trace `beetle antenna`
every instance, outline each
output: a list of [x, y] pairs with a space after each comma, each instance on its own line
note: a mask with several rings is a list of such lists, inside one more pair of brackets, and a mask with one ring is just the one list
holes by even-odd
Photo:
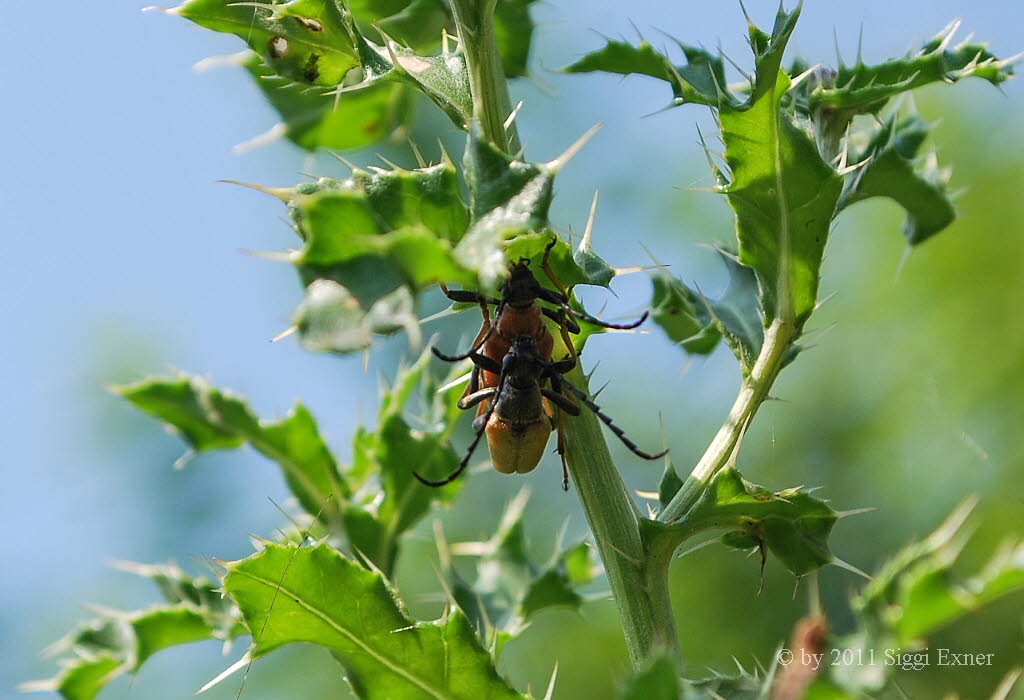
[[479, 429], [459, 465], [453, 472], [443, 479], [438, 481], [432, 481], [425, 478], [413, 470], [413, 475], [418, 481], [427, 486], [436, 488], [444, 486], [456, 480], [466, 468], [486, 429], [487, 424], [494, 412], [498, 396], [502, 390], [505, 378], [503, 372], [499, 379], [496, 393], [490, 404]]
[[497, 325], [492, 323], [480, 340], [476, 343], [465, 353], [457, 355], [447, 355], [438, 350], [435, 346], [431, 348], [434, 355], [440, 359], [447, 362], [459, 362], [469, 358], [480, 350], [493, 333]]
[[667, 449], [652, 454], [642, 450], [631, 440], [627, 437], [622, 429], [616, 425], [610, 417], [602, 411], [600, 407], [588, 398], [584, 392], [574, 386], [558, 374], [553, 372], [549, 374], [552, 381], [567, 389], [600, 419], [620, 440], [631, 451], [638, 456], [647, 460], [654, 460], [659, 459], [668, 453]]
[[649, 312], [645, 311], [637, 321], [625, 324], [617, 324], [604, 321], [582, 311], [567, 306], [566, 307], [571, 314], [589, 323], [610, 329], [619, 330], [629, 330], [634, 329], [641, 325], [649, 316]]

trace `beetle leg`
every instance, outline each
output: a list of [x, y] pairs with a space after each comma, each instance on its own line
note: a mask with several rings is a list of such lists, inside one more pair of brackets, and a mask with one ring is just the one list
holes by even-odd
[[477, 405], [483, 401], [492, 397], [497, 393], [496, 387], [489, 387], [484, 389], [468, 394], [459, 399], [458, 406], [460, 409], [465, 410]]
[[498, 318], [502, 312], [504, 307], [504, 302], [499, 302], [496, 311], [494, 324], [491, 323], [487, 303], [482, 297], [479, 297], [479, 302], [484, 320], [480, 330], [469, 351], [463, 354], [450, 356], [439, 351], [436, 347], [432, 347], [432, 352], [440, 359], [449, 362], [456, 362], [464, 360], [470, 357], [481, 349], [496, 329]]
[[589, 399], [586, 394], [574, 386], [557, 374], [549, 374], [553, 388], [557, 386], [565, 389], [579, 400], [597, 416], [620, 440], [632, 452], [643, 459], [652, 460], [658, 459], [667, 454], [668, 450], [663, 450], [657, 453], [649, 453], [642, 450], [631, 440], [626, 436], [623, 430], [616, 425], [609, 416], [602, 411], [600, 407]]
[[[441, 487], [457, 479], [465, 469], [485, 432], [486, 425], [494, 412], [497, 401], [492, 401], [485, 415], [481, 425], [477, 428], [475, 436], [466, 453], [455, 470], [445, 478], [437, 481], [432, 481], [425, 478], [413, 470], [414, 477], [426, 486], [435, 487]], [[474, 397], [480, 396], [479, 401], [500, 392], [504, 383], [504, 376], [500, 376], [497, 388], [489, 388], [476, 393]], [[476, 427], [476, 420], [473, 425]]]
[[453, 301], [463, 303], [499, 304], [499, 300], [487, 298], [475, 292], [468, 290], [449, 290], [443, 283], [439, 283], [440, 288], [447, 298]]
[[546, 275], [561, 294], [561, 303], [566, 303], [569, 299], [569, 295], [567, 291], [555, 275], [549, 263], [549, 258], [550, 252], [557, 242], [558, 238], [553, 236], [551, 241], [546, 245], [542, 259], [542, 268]]

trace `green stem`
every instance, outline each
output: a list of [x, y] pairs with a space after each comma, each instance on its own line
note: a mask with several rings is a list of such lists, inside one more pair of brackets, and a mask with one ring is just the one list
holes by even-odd
[[504, 72], [495, 37], [493, 17], [496, 0], [451, 0], [451, 5], [458, 29], [459, 41], [466, 58], [469, 72], [470, 88], [474, 105], [474, 118], [479, 124], [485, 138], [507, 153], [515, 154], [521, 149], [514, 122], [506, 131], [504, 124], [511, 112], [511, 102]]
[[729, 415], [702, 457], [675, 496], [657, 517], [660, 522], [673, 522], [684, 516], [697, 501], [707, 485], [717, 472], [728, 463], [735, 449], [759, 407], [767, 397], [796, 335], [796, 329], [791, 322], [776, 320], [766, 329], [764, 341], [759, 355], [749, 375], [745, 378]]
[[[678, 638], [668, 594], [667, 578], [651, 567], [641, 534], [641, 515], [611, 459], [599, 420], [592, 412], [585, 410], [576, 418], [567, 417], [564, 434], [568, 466], [605, 569], [610, 588], [618, 608], [631, 661], [637, 668], [657, 650], [666, 648], [679, 659]], [[587, 392], [587, 379], [578, 365], [566, 378], [579, 388]]]

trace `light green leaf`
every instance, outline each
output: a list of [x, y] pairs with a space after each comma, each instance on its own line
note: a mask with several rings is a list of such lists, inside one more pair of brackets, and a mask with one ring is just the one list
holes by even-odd
[[751, 102], [739, 108], [724, 104], [719, 111], [726, 162], [731, 172], [731, 179], [724, 190], [735, 213], [740, 263], [754, 270], [758, 278], [765, 324], [777, 319], [793, 322], [799, 329], [815, 307], [822, 256], [842, 186], [842, 179], [820, 156], [814, 141], [781, 110], [781, 101], [791, 83], [785, 74], [776, 70], [770, 75], [764, 75], [763, 65], [776, 66], [777, 60], [760, 60]]
[[224, 588], [237, 602], [254, 637], [252, 655], [257, 659], [286, 644], [311, 643], [331, 650], [346, 668], [346, 674], [357, 695], [366, 698], [463, 698], [471, 700], [521, 697], [498, 675], [487, 652], [480, 647], [466, 617], [456, 610], [445, 620], [429, 623], [412, 622], [382, 577], [351, 562], [335, 550], [323, 544], [308, 548], [270, 544], [255, 556], [229, 564]]
[[[414, 525], [436, 505], [450, 503], [461, 488], [461, 482], [456, 481], [441, 488], [428, 488], [414, 479], [414, 471], [430, 479], [442, 479], [457, 467], [459, 458], [447, 440], [454, 425], [454, 411], [442, 405], [433, 405], [427, 411], [427, 425], [414, 428], [403, 414], [417, 387], [423, 387], [425, 392], [435, 385], [429, 370], [432, 355], [428, 348], [411, 366], [401, 366], [391, 387], [383, 389], [376, 431], [359, 430], [355, 447], [362, 486], [361, 494], [368, 502], [361, 510], [349, 508], [344, 515], [347, 534], [354, 550], [386, 573], [392, 570], [398, 551], [398, 541], [401, 535]], [[372, 482], [368, 481], [371, 475], [377, 478]]]
[[[860, 649], [865, 657], [873, 651], [877, 658], [884, 658], [885, 650], [898, 649], [908, 652], [925, 649], [928, 637], [952, 622], [1003, 596], [1024, 590], [1024, 542], [1006, 541], [977, 573], [966, 576], [962, 574], [961, 554], [968, 540], [967, 523], [976, 501], [972, 498], [962, 504], [928, 537], [912, 543], [893, 555], [853, 599], [852, 604], [858, 628], [848, 636], [834, 642], [838, 648]], [[892, 679], [893, 665], [859, 667], [855, 664], [832, 666], [829, 680], [844, 691], [858, 696], [883, 690]], [[938, 662], [934, 650], [929, 657], [932, 664]]]
[[771, 551], [795, 575], [800, 576], [835, 561], [827, 541], [839, 515], [828, 504], [796, 489], [774, 492], [749, 482], [733, 469], [727, 468], [719, 472], [684, 521], [688, 534], [708, 529], [726, 529], [730, 531], [724, 542], [734, 547], [747, 549], [757, 546]]
[[947, 189], [949, 173], [936, 165], [934, 154], [919, 158], [919, 149], [929, 133], [929, 127], [920, 117], [913, 115], [903, 118], [893, 114], [877, 127], [869, 142], [853, 161], [866, 163], [847, 177], [847, 184], [839, 205], [840, 209], [872, 197], [890, 197], [907, 211], [903, 232], [908, 243], [914, 245], [921, 243], [948, 226], [955, 219], [955, 210]]
[[278, 463], [289, 486], [303, 508], [312, 515], [324, 511], [329, 521], [337, 509], [337, 500], [346, 498], [350, 493], [338, 471], [335, 460], [319, 433], [314, 419], [305, 407], [298, 403], [286, 419], [271, 423], [261, 422], [242, 399], [216, 389], [200, 377], [183, 375], [175, 380], [152, 379], [115, 389], [118, 393], [139, 409], [161, 420], [167, 427], [180, 435], [195, 453], [200, 453], [216, 449], [235, 449], [247, 443], [263, 455]]
[[292, 316], [303, 347], [315, 352], [329, 352], [344, 354], [365, 350], [371, 346], [374, 335], [389, 335], [405, 329], [413, 346], [420, 344], [420, 332], [412, 295], [406, 287], [400, 287], [376, 299], [367, 310], [356, 297], [343, 286], [329, 279], [318, 279], [310, 284], [303, 300]]

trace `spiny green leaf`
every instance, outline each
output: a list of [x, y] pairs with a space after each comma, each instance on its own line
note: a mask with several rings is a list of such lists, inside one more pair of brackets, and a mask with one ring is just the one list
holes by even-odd
[[243, 65], [267, 100], [281, 116], [284, 136], [303, 149], [313, 151], [321, 148], [347, 150], [362, 148], [382, 140], [407, 123], [411, 115], [412, 102], [410, 88], [396, 83], [383, 83], [364, 90], [348, 92], [340, 96], [326, 93], [322, 90], [294, 82], [277, 74], [254, 54], [246, 54]]
[[884, 620], [884, 626], [894, 634], [897, 645], [911, 645], [956, 619], [1004, 595], [1024, 589], [1024, 543], [1006, 542], [976, 575], [966, 578], [955, 576], [953, 569], [964, 543], [964, 537], [960, 533], [965, 513], [961, 510], [928, 539], [911, 545], [892, 559], [855, 601], [855, 609], [862, 618], [868, 618], [876, 623]]
[[674, 65], [670, 59], [642, 39], [637, 47], [624, 42], [609, 39], [603, 48], [587, 55], [564, 70], [571, 73], [604, 72], [623, 75], [642, 74], [668, 82], [673, 90], [674, 105], [689, 103], [717, 106], [724, 101], [733, 101], [732, 96], [727, 92], [723, 60], [703, 50], [677, 42], [688, 62], [683, 65]]
[[149, 379], [133, 385], [116, 388], [117, 392], [139, 409], [161, 420], [169, 428], [181, 435], [193, 451], [200, 453], [216, 449], [233, 449], [248, 443], [260, 453], [279, 464], [290, 488], [304, 509], [313, 516], [324, 508], [329, 517], [338, 507], [327, 498], [344, 499], [350, 494], [338, 471], [335, 460], [319, 433], [314, 419], [304, 406], [298, 403], [287, 418], [273, 423], [261, 422], [242, 399], [216, 389], [200, 377], [183, 375], [177, 380]]
[[735, 213], [740, 262], [757, 273], [765, 324], [776, 319], [793, 322], [799, 329], [815, 307], [822, 256], [842, 186], [842, 179], [820, 156], [814, 141], [781, 110], [781, 101], [790, 85], [789, 77], [775, 69], [770, 80], [761, 74], [763, 65], [774, 66], [777, 62], [770, 51], [760, 60], [751, 103], [740, 108], [723, 105], [719, 112], [726, 162], [731, 170], [731, 180], [724, 190]]
[[[555, 607], [579, 608], [584, 601], [576, 588], [593, 580], [596, 570], [593, 550], [582, 542], [558, 552], [546, 565], [538, 565], [527, 555], [523, 515], [528, 495], [523, 491], [507, 505], [494, 536], [485, 542], [458, 543], [450, 546], [452, 554], [476, 557], [477, 579], [472, 585], [466, 582], [451, 565], [448, 555], [442, 554], [442, 564], [456, 603], [467, 614], [487, 646], [500, 645], [514, 638], [524, 630], [530, 618], [543, 610]], [[447, 544], [439, 543], [439, 548], [447, 549]]]
[[373, 484], [364, 481], [363, 492], [370, 502], [361, 511], [349, 510], [344, 515], [348, 535], [354, 549], [385, 572], [391, 572], [398, 550], [398, 538], [424, 516], [436, 504], [449, 503], [459, 491], [461, 482], [454, 482], [442, 488], [434, 489], [425, 487], [414, 479], [413, 471], [431, 479], [444, 478], [457, 467], [459, 459], [448, 440], [452, 425], [434, 420], [434, 424], [414, 429], [403, 415], [407, 404], [417, 387], [431, 383], [429, 370], [432, 354], [426, 349], [412, 366], [401, 366], [391, 387], [383, 392], [375, 431], [361, 430], [356, 444], [364, 480], [372, 474], [377, 477]]
[[916, 114], [902, 118], [897, 114], [893, 114], [874, 130], [874, 134], [862, 151], [857, 154], [853, 162], [864, 162], [863, 166], [847, 176], [847, 184], [839, 205], [840, 209], [872, 197], [890, 197], [905, 209], [907, 214], [903, 232], [908, 243], [915, 246], [947, 227], [955, 219], [955, 211], [947, 188], [948, 172], [938, 168], [933, 155], [919, 158], [919, 151], [929, 131], [927, 123]]
[[205, 608], [187, 602], [173, 605], [162, 605], [135, 612], [105, 611], [101, 617], [84, 624], [51, 647], [51, 652], [62, 655], [60, 672], [52, 679], [27, 683], [19, 689], [34, 692], [57, 692], [67, 700], [91, 700], [111, 681], [125, 673], [135, 673], [154, 654], [169, 647], [216, 638], [228, 639], [244, 632], [239, 625], [233, 624], [229, 636], [223, 636], [218, 615]]
[[731, 532], [725, 543], [745, 548], [755, 545], [766, 547], [793, 573], [800, 576], [835, 560], [828, 546], [828, 538], [839, 515], [830, 506], [804, 492], [793, 490], [774, 492], [749, 482], [733, 469], [727, 468], [717, 474], [702, 497], [686, 517], [687, 527], [691, 533], [705, 529], [727, 529]]
[[1015, 59], [998, 60], [985, 46], [966, 42], [951, 47], [953, 37], [960, 24], [957, 20], [945, 28], [917, 52], [900, 59], [892, 59], [870, 67], [859, 60], [852, 66], [840, 65], [834, 75], [834, 79], [807, 86], [806, 104], [809, 115], [823, 109], [839, 112], [847, 121], [852, 114], [877, 113], [894, 96], [936, 82], [952, 83], [966, 78], [978, 77], [998, 86], [1013, 75], [1012, 65]]
[[[470, 209], [472, 222], [470, 230], [456, 248], [455, 255], [463, 266], [477, 271], [480, 289], [493, 290], [507, 274], [509, 261], [529, 259], [536, 278], [544, 285], [550, 284], [540, 265], [544, 250], [555, 235], [549, 231], [548, 213], [552, 199], [554, 177], [561, 163], [536, 164], [524, 162], [504, 153], [474, 132], [470, 134], [464, 159], [464, 168], [471, 195]], [[615, 272], [591, 251], [588, 242], [576, 254], [560, 239], [550, 253], [550, 263], [556, 277], [567, 288], [580, 284], [597, 284], [606, 286]]]
[[681, 690], [679, 673], [674, 662], [666, 654], [656, 656], [650, 660], [640, 669], [634, 672], [619, 692], [619, 699], [624, 700], [679, 700]]
[[764, 327], [761, 314], [757, 279], [753, 271], [739, 262], [733, 252], [723, 249], [717, 250], [729, 273], [729, 284], [719, 299], [711, 301], [662, 270], [653, 274], [652, 317], [671, 339], [679, 344], [689, 353], [709, 355], [723, 336], [739, 361], [744, 374], [749, 373], [760, 351], [764, 338]]
[[255, 556], [229, 564], [224, 588], [236, 600], [254, 637], [252, 655], [257, 659], [284, 645], [298, 642], [319, 645], [332, 651], [345, 667], [348, 678], [358, 696], [368, 698], [520, 698], [498, 675], [487, 652], [482, 649], [464, 615], [457, 611], [437, 623], [413, 623], [382, 577], [351, 562], [335, 550], [323, 544], [308, 548], [270, 544]]
[[[961, 572], [960, 556], [968, 538], [965, 528], [976, 500], [970, 499], [961, 505], [929, 536], [906, 546], [885, 563], [869, 582], [851, 601], [858, 625], [854, 633], [833, 642], [836, 647], [860, 650], [866, 659], [871, 652], [878, 658], [884, 658], [886, 650], [899, 649], [908, 652], [925, 649], [928, 637], [954, 621], [1005, 595], [1024, 590], [1024, 543], [1008, 540], [977, 573], [966, 577]], [[829, 681], [848, 693], [859, 696], [883, 690], [892, 679], [893, 664], [881, 664], [871, 667], [841, 664], [830, 668]], [[931, 664], [937, 662], [934, 653], [930, 655]]]
[[348, 14], [340, 0], [296, 0], [278, 4], [238, 3], [227, 0], [188, 0], [167, 13], [186, 18], [205, 28], [238, 36], [266, 61], [267, 65], [277, 74], [295, 81], [328, 87], [340, 84], [351, 69], [359, 65], [349, 28]]
[[[239, 36], [263, 59], [268, 70], [286, 79], [302, 84], [336, 88], [333, 94], [348, 93], [385, 84], [406, 83], [421, 91], [446, 112], [458, 128], [467, 129], [472, 117], [472, 102], [465, 59], [459, 52], [424, 57], [385, 36], [383, 47], [366, 38], [341, 0], [294, 0], [284, 3], [235, 3], [228, 0], [187, 0], [182, 5], [167, 12], [189, 19], [206, 28]], [[356, 104], [375, 105], [365, 114], [373, 120], [357, 124], [351, 113], [337, 117], [340, 123], [364, 133], [382, 130], [380, 104], [366, 98]], [[303, 115], [324, 105], [319, 99], [328, 96], [320, 92], [306, 104], [297, 105], [294, 96], [279, 99], [281, 106], [291, 112], [301, 108]], [[319, 122], [336, 119], [331, 114], [311, 117]], [[408, 27], [396, 18], [396, 28]], [[382, 95], [383, 87], [374, 94]]]
[[223, 595], [219, 583], [204, 577], [192, 577], [173, 564], [149, 565], [130, 562], [116, 562], [116, 568], [148, 579], [157, 587], [167, 604], [174, 606], [185, 604], [202, 612], [203, 616], [213, 630], [215, 638], [227, 640], [242, 634], [244, 630], [240, 627], [238, 610], [232, 601]]

